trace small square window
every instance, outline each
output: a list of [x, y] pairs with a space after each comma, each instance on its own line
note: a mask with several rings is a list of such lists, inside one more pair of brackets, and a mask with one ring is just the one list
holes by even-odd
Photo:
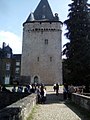
[[20, 69], [21, 68], [17, 67], [16, 68], [15, 72], [18, 73], [19, 73]]
[[45, 39], [45, 44], [48, 44], [48, 39]]
[[10, 70], [10, 63], [6, 63], [6, 70]]
[[20, 62], [16, 62], [16, 66], [20, 66]]
[[11, 58], [11, 54], [7, 53], [7, 58]]

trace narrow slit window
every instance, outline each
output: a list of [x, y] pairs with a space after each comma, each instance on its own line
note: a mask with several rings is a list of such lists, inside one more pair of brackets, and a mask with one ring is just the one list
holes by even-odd
[[39, 62], [39, 57], [37, 57], [37, 61]]
[[52, 62], [52, 57], [50, 57], [50, 62]]

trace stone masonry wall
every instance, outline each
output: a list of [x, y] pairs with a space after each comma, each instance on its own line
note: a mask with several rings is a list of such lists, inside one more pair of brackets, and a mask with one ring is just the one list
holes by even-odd
[[13, 105], [8, 106], [5, 108], [1, 110], [0, 111], [0, 120], [27, 120], [27, 118], [35, 105], [37, 100], [37, 98], [36, 94], [32, 94], [20, 100], [15, 103], [11, 104]]
[[[53, 84], [57, 82], [61, 83], [62, 85], [62, 60], [61, 55], [62, 51], [62, 24], [59, 22], [41, 22], [35, 22], [33, 23], [28, 23], [24, 24], [23, 33], [23, 43], [22, 52], [21, 69], [21, 75], [26, 76], [31, 76], [31, 80], [33, 83], [34, 76], [38, 76], [39, 80], [39, 83], [49, 84]], [[45, 43], [45, 40], [48, 40], [48, 43]]]
[[14, 92], [16, 93], [10, 92], [0, 92], [0, 109], [2, 109], [7, 106], [25, 97], [29, 95], [29, 93], [22, 93]]
[[72, 101], [76, 104], [90, 111], [90, 97], [84, 95], [73, 93], [72, 96]]

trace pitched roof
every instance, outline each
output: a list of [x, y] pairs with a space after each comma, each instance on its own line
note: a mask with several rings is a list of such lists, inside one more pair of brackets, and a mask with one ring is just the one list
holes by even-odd
[[47, 0], [41, 0], [36, 9], [34, 12], [34, 16], [36, 20], [43, 20], [41, 19], [53, 20], [54, 17], [51, 9], [49, 4]]
[[29, 18], [28, 16], [27, 21], [34, 21], [35, 19], [34, 18], [34, 14], [32, 13], [30, 13]]
[[12, 53], [12, 50], [9, 46], [8, 44], [5, 48], [4, 46], [4, 50], [8, 53]]
[[33, 20], [39, 21], [37, 20], [42, 21], [44, 21], [42, 20], [47, 21], [53, 21], [54, 19], [54, 17], [52, 11], [48, 2], [48, 0], [41, 0], [34, 12], [32, 16], [32, 14], [30, 14], [26, 22], [29, 22]]

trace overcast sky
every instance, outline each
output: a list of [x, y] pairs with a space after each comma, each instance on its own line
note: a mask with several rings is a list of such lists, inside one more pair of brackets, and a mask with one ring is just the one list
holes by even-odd
[[[22, 53], [22, 33], [23, 27], [22, 25], [26, 20], [30, 13], [31, 12], [33, 12], [36, 8], [38, 4], [41, 1], [39, 0], [0, 0], [0, 47], [2, 47], [2, 43], [4, 42], [12, 48], [14, 54], [18, 54]], [[68, 11], [69, 7], [68, 6], [69, 3], [71, 3], [71, 0], [48, 0], [50, 5], [53, 12], [53, 14], [58, 13], [59, 15], [60, 21], [62, 21], [62, 22], [67, 19]], [[67, 41], [67, 40], [64, 35], [62, 35], [62, 42], [64, 45]], [[63, 27], [63, 34], [65, 33], [65, 27]], [[89, 4], [90, 2], [90, 0], [89, 0]]]

